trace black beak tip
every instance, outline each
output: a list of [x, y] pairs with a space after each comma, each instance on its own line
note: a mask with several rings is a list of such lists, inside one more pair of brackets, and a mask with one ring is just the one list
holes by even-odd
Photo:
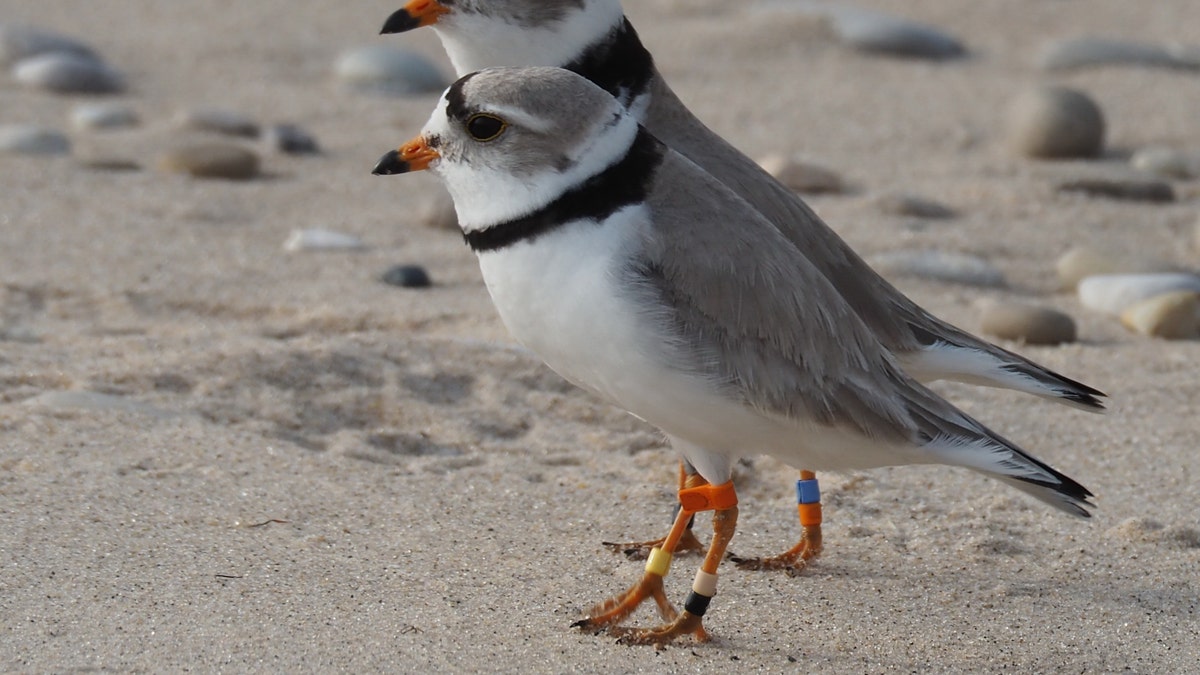
[[396, 150], [392, 150], [383, 156], [379, 161], [371, 173], [379, 176], [403, 174], [409, 171], [408, 163], [400, 159], [400, 153]]
[[379, 34], [394, 34], [406, 32], [420, 27], [420, 21], [414, 17], [405, 9], [400, 9], [389, 16]]

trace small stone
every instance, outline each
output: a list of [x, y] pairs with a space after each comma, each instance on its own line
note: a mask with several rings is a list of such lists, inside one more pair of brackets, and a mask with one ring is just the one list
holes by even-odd
[[1166, 148], [1148, 148], [1137, 151], [1131, 158], [1130, 163], [1133, 168], [1167, 179], [1186, 180], [1200, 177], [1200, 152], [1187, 152]]
[[1023, 155], [1036, 158], [1090, 158], [1100, 154], [1104, 148], [1105, 122], [1100, 108], [1090, 97], [1079, 91], [1059, 86], [1045, 86], [1026, 91], [1015, 99], [1009, 111], [1009, 141], [1014, 150]]
[[71, 143], [63, 133], [30, 125], [1, 125], [0, 130], [0, 153], [32, 155], [59, 155], [68, 154], [71, 150]]
[[127, 158], [111, 157], [95, 157], [80, 159], [80, 165], [85, 168], [90, 170], [114, 172], [129, 172], [140, 171], [142, 167], [138, 162]]
[[1184, 290], [1158, 295], [1138, 302], [1126, 308], [1121, 314], [1121, 321], [1127, 328], [1144, 335], [1171, 340], [1193, 339], [1200, 336], [1200, 292]]
[[443, 189], [431, 190], [431, 195], [429, 199], [423, 201], [416, 214], [416, 219], [419, 224], [430, 228], [460, 231], [456, 209], [450, 195]]
[[386, 271], [381, 278], [383, 282], [390, 285], [406, 288], [425, 288], [433, 285], [426, 270], [418, 265], [398, 265]]
[[346, 251], [361, 250], [367, 247], [359, 237], [352, 235], [325, 229], [314, 228], [314, 229], [293, 230], [284, 243], [284, 249], [291, 252], [306, 251]]
[[1128, 308], [1143, 300], [1178, 291], [1200, 292], [1200, 276], [1186, 273], [1158, 273], [1154, 274], [1126, 274], [1090, 276], [1079, 282], [1078, 293], [1081, 303], [1089, 309], [1113, 316], [1119, 316]]
[[1083, 37], [1052, 43], [1045, 48], [1039, 58], [1039, 66], [1046, 70], [1058, 70], [1106, 66], [1133, 66], [1171, 68], [1193, 68], [1197, 65], [1190, 63], [1185, 55], [1157, 45], [1143, 43], [1127, 42], [1095, 37]]
[[209, 143], [184, 146], [170, 151], [161, 157], [159, 164], [160, 168], [168, 172], [183, 173], [200, 178], [216, 178], [234, 180], [247, 180], [258, 175], [260, 162], [258, 156], [253, 152], [239, 146]]
[[825, 11], [835, 33], [844, 43], [860, 51], [915, 58], [944, 59], [962, 56], [967, 52], [958, 40], [935, 27], [882, 13], [846, 7], [830, 7]]
[[104, 94], [120, 92], [124, 89], [123, 77], [118, 72], [97, 59], [71, 52], [51, 52], [20, 60], [13, 69], [14, 78], [19, 82], [28, 86], [58, 93]]
[[0, 65], [8, 65], [27, 58], [51, 52], [70, 53], [99, 60], [99, 58], [92, 48], [72, 38], [31, 26], [19, 25], [0, 25]]
[[1171, 185], [1160, 180], [1135, 177], [1122, 177], [1107, 178], [1087, 178], [1063, 182], [1056, 187], [1059, 192], [1079, 192], [1089, 195], [1127, 201], [1139, 201], [1155, 203], [1165, 203], [1174, 202], [1176, 198], [1175, 192]]
[[77, 131], [95, 131], [127, 128], [137, 126], [140, 122], [138, 114], [132, 108], [120, 103], [90, 103], [78, 106], [71, 112], [71, 124]]
[[442, 92], [448, 85], [447, 80], [427, 58], [415, 52], [385, 45], [374, 45], [346, 52], [339, 57], [335, 65], [335, 75], [345, 84], [358, 90], [391, 95], [408, 96]]
[[209, 132], [238, 137], [255, 138], [259, 136], [260, 131], [258, 123], [243, 114], [232, 111], [216, 109], [181, 110], [174, 119], [174, 123], [178, 128]]
[[1069, 315], [1054, 309], [1029, 305], [1022, 303], [998, 302], [986, 305], [981, 318], [981, 331], [1003, 339], [1019, 341], [1029, 344], [1048, 345], [1071, 343], [1077, 339], [1076, 323]]
[[952, 218], [956, 215], [953, 210], [937, 202], [914, 195], [903, 193], [890, 193], [879, 196], [874, 202], [883, 213], [894, 215], [930, 219], [943, 219]]
[[261, 139], [265, 145], [276, 152], [293, 155], [308, 154], [318, 154], [320, 150], [316, 139], [300, 127], [290, 124], [274, 124], [262, 132]]
[[940, 281], [945, 281], [983, 287], [998, 287], [1006, 284], [1003, 273], [986, 260], [977, 256], [934, 250], [901, 250], [887, 252], [872, 257], [869, 264], [884, 275], [911, 276]]
[[164, 418], [174, 416], [172, 412], [130, 399], [91, 391], [49, 391], [22, 402], [27, 406], [65, 413], [85, 412], [102, 413], [136, 413], [158, 418]]
[[759, 163], [762, 168], [790, 189], [796, 192], [811, 194], [832, 193], [841, 193], [846, 189], [842, 178], [832, 171], [792, 156], [780, 155], [772, 155], [762, 159]]
[[1087, 277], [1099, 275], [1157, 273], [1174, 271], [1175, 266], [1167, 262], [1107, 252], [1085, 246], [1078, 246], [1069, 250], [1060, 257], [1056, 263], [1056, 271], [1064, 289], [1075, 290], [1081, 280]]

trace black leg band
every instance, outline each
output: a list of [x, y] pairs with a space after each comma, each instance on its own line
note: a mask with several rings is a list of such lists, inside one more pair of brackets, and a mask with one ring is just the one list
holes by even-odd
[[684, 607], [684, 610], [698, 617], [703, 617], [707, 610], [712, 597], [702, 595], [693, 591], [688, 594]]

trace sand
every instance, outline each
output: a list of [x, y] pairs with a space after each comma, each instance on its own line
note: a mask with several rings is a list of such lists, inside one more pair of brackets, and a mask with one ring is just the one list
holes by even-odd
[[[932, 247], [987, 256], [1010, 280], [1001, 290], [897, 278], [900, 287], [937, 314], [974, 330], [981, 299], [1027, 299], [1066, 310], [1079, 320], [1081, 343], [1020, 351], [1112, 395], [1111, 413], [1098, 417], [1011, 393], [941, 384], [939, 392], [1095, 491], [1099, 508], [1090, 523], [1066, 517], [999, 484], [961, 470], [913, 467], [824, 476], [827, 553], [800, 577], [726, 569], [707, 621], [713, 641], [655, 651], [569, 628], [589, 606], [634, 582], [642, 564], [605, 551], [600, 542], [661, 536], [673, 501], [674, 457], [654, 430], [568, 386], [510, 340], [492, 310], [472, 255], [456, 234], [412, 224], [435, 184], [431, 177], [373, 178], [373, 162], [419, 129], [436, 98], [390, 99], [343, 92], [329, 73], [338, 53], [383, 41], [418, 48], [449, 70], [433, 34], [374, 37], [395, 3], [294, 0], [206, 3], [49, 0], [3, 4], [0, 21], [38, 24], [85, 38], [131, 78], [130, 102], [146, 121], [137, 131], [73, 136], [77, 155], [125, 156], [151, 167], [159, 152], [187, 138], [169, 125], [177, 109], [216, 106], [312, 130], [327, 152], [318, 158], [266, 155], [264, 178], [244, 183], [191, 180], [161, 173], [88, 171], [73, 158], [0, 158], [0, 670], [18, 672], [108, 671], [939, 672], [1187, 672], [1200, 663], [1200, 542], [1196, 408], [1200, 344], [1138, 338], [1058, 290], [1052, 263], [1071, 244], [1090, 243], [1197, 267], [1191, 237], [1200, 189], [1182, 182], [1177, 204], [1149, 205], [1056, 194], [1053, 182], [1093, 171], [1097, 163], [1037, 163], [1015, 157], [1004, 146], [1004, 108], [1023, 88], [1050, 81], [1086, 89], [1106, 110], [1112, 158], [1152, 143], [1199, 148], [1197, 74], [1118, 67], [1049, 76], [1034, 67], [1037, 50], [1049, 39], [1091, 34], [1159, 42], [1196, 40], [1200, 6], [1192, 0], [1056, 0], [858, 2], [934, 24], [965, 40], [973, 56], [944, 64], [854, 54], [809, 20], [764, 12], [760, 3], [631, 0], [626, 7], [676, 90], [708, 123], [754, 156], [784, 148], [840, 172], [855, 189], [810, 201], [862, 253]], [[798, 535], [788, 467], [761, 457], [738, 473], [742, 519], [731, 550], [754, 556], [781, 551]], [[0, 77], [0, 123], [37, 122], [62, 128], [77, 99], [30, 91]], [[877, 194], [910, 190], [954, 207], [961, 217], [915, 227], [873, 205]], [[284, 253], [290, 230], [319, 227], [360, 235], [370, 247], [362, 252]], [[384, 269], [401, 262], [425, 264], [437, 284], [430, 290], [400, 290], [378, 282]], [[697, 559], [679, 558], [667, 589], [681, 603]]]

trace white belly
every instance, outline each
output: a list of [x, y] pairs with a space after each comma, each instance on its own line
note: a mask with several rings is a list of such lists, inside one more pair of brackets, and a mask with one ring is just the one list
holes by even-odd
[[479, 255], [483, 277], [502, 320], [513, 336], [569, 381], [602, 397], [714, 457], [689, 457], [698, 468], [726, 464], [729, 458], [763, 451], [795, 466], [816, 469], [862, 468], [896, 463], [891, 449], [875, 446], [857, 434], [764, 414], [723, 396], [712, 383], [698, 375], [670, 367], [670, 346], [621, 288], [616, 277], [624, 248], [644, 214], [640, 208], [629, 208], [610, 217], [604, 224], [578, 223], [561, 227], [531, 242]]

